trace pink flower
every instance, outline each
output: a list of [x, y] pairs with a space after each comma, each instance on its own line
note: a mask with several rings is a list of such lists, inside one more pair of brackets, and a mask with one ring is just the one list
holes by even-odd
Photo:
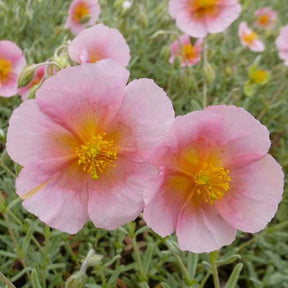
[[201, 38], [205, 37], [209, 33], [218, 33], [222, 32], [232, 24], [238, 17], [241, 11], [241, 6], [238, 2], [238, 0], [170, 0], [169, 5], [169, 12], [172, 17], [176, 20], [176, 25], [184, 32], [189, 35], [197, 38]]
[[195, 44], [196, 45], [192, 45], [190, 41], [190, 37], [187, 35], [182, 35], [182, 36], [171, 44], [171, 57], [169, 61], [171, 63], [175, 62], [174, 61], [174, 60], [177, 56], [180, 57], [182, 66], [196, 65], [200, 60], [201, 58], [201, 53], [202, 49], [203, 39], [198, 39]]
[[88, 26], [93, 25], [95, 24], [100, 14], [100, 7], [98, 1], [99, 0], [74, 0], [71, 4], [68, 13], [68, 17], [65, 24], [65, 28], [70, 29], [70, 30], [73, 34], [77, 34]]
[[247, 47], [252, 51], [256, 52], [260, 52], [264, 51], [265, 47], [265, 46], [262, 41], [261, 41], [258, 39], [258, 35], [248, 27], [246, 22], [241, 22], [239, 26], [238, 34], [241, 42], [244, 47]]
[[117, 29], [113, 29], [103, 25], [104, 24], [100, 24], [89, 28], [79, 33], [69, 46], [68, 52], [71, 59], [78, 63], [85, 63], [87, 62], [94, 63], [102, 59], [109, 58], [115, 61], [124, 66], [128, 65], [130, 58], [130, 50], [128, 45], [125, 39], [122, 35]]
[[162, 89], [149, 79], [138, 79], [125, 86], [130, 73], [120, 65], [110, 60], [103, 60], [95, 63], [65, 68], [46, 80], [37, 92], [35, 99], [25, 101], [14, 111], [10, 121], [7, 139], [7, 150], [12, 159], [24, 167], [16, 181], [16, 191], [24, 199], [23, 206], [50, 226], [74, 234], [90, 219], [100, 228], [113, 229], [136, 218], [144, 206], [143, 193], [153, 189], [155, 170], [145, 159], [173, 121], [174, 114], [171, 102]]
[[274, 10], [269, 7], [263, 7], [255, 12], [255, 14], [257, 18], [255, 24], [257, 27], [262, 28], [270, 28], [270, 29], [274, 27], [277, 19], [277, 14]]
[[14, 96], [17, 92], [17, 85], [18, 77], [20, 73], [22, 68], [25, 66], [26, 62], [21, 49], [14, 43], [10, 41], [6, 40], [2, 40], [0, 43], [0, 96], [9, 97]]
[[235, 238], [237, 229], [245, 232], [254, 233], [264, 228], [274, 215], [282, 196], [284, 176], [280, 166], [268, 152], [270, 145], [268, 129], [242, 108], [222, 105], [209, 107], [202, 111], [193, 112], [183, 116], [176, 117], [167, 136], [151, 155], [152, 162], [160, 171], [158, 178], [159, 184], [157, 192], [151, 192], [145, 195], [146, 206], [144, 210], [144, 219], [154, 231], [164, 237], [176, 231], [180, 248], [198, 253], [216, 250], [222, 246], [230, 244]]
[[278, 50], [280, 59], [284, 60], [284, 63], [287, 67], [288, 65], [288, 24], [281, 29], [281, 30], [280, 34], [277, 39], [276, 41], [276, 45]]
[[40, 83], [44, 77], [45, 76], [46, 66], [40, 66], [40, 67], [36, 69], [34, 77], [32, 79], [29, 84], [25, 86], [18, 89], [18, 94], [23, 98], [21, 99], [26, 100], [29, 93], [31, 89]]

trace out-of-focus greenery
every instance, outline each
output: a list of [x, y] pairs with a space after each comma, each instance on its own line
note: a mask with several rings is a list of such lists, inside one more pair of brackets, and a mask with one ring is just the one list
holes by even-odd
[[[18, 287], [48, 288], [63, 287], [68, 278], [75, 283], [79, 276], [78, 272], [90, 248], [103, 257], [91, 262], [87, 270], [87, 277], [83, 280], [86, 288], [103, 287], [164, 287], [214, 287], [208, 262], [209, 258], [207, 254], [196, 255], [178, 250], [174, 238], [162, 239], [153, 233], [145, 224], [141, 218], [114, 231], [109, 232], [96, 228], [89, 222], [80, 232], [73, 236], [49, 228], [23, 209], [15, 192], [13, 172], [16, 168], [5, 152], [5, 140], [9, 118], [13, 110], [22, 101], [16, 96], [12, 98], [0, 98], [0, 148], [1, 155], [0, 180], [0, 271]], [[281, 26], [288, 24], [288, 7], [283, 0], [264, 0], [260, 1], [244, 0], [242, 15], [225, 33], [209, 36], [207, 40], [208, 50], [208, 60], [215, 72], [215, 80], [207, 86], [207, 105], [223, 103], [244, 107], [270, 129], [272, 144], [271, 153], [281, 164], [286, 175], [288, 167], [288, 70], [279, 59], [275, 44]], [[177, 114], [182, 114], [202, 108], [204, 83], [203, 62], [192, 68], [182, 68], [176, 63], [169, 65], [169, 46], [180, 34], [168, 13], [168, 1], [134, 0], [130, 9], [122, 9], [123, 0], [100, 0], [102, 11], [99, 21], [109, 26], [119, 28], [130, 45], [132, 58], [128, 68], [131, 73], [131, 79], [147, 77], [152, 79], [166, 91], [173, 102]], [[255, 235], [239, 233], [237, 239], [231, 246], [222, 249], [219, 256], [219, 272], [221, 283], [225, 284], [237, 263], [242, 262], [244, 266], [236, 287], [288, 287], [288, 234], [287, 230], [288, 212], [287, 187], [278, 213], [267, 229]], [[43, 62], [52, 57], [56, 48], [74, 37], [63, 29], [70, 1], [58, 0], [0, 0], [0, 39], [8, 39], [17, 43], [24, 51], [28, 64]], [[278, 26], [269, 33], [262, 30], [257, 31], [265, 43], [266, 49], [261, 55], [242, 48], [237, 35], [238, 24], [245, 20], [253, 28], [255, 10], [267, 5], [275, 9], [279, 13]], [[249, 97], [245, 96], [244, 86], [249, 77], [249, 68], [258, 57], [260, 68], [267, 70], [271, 73], [271, 80], [263, 86], [256, 87], [255, 93]], [[134, 246], [138, 247], [143, 268], [139, 269], [137, 254]], [[226, 258], [236, 253], [241, 256], [240, 260], [233, 256], [235, 261], [231, 263]], [[193, 284], [192, 278], [198, 280], [201, 284]], [[221, 260], [226, 265], [220, 266]]]

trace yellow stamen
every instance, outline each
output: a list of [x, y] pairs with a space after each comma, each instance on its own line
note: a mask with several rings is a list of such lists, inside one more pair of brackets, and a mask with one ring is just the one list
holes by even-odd
[[187, 44], [182, 47], [182, 48], [184, 55], [184, 56], [187, 60], [191, 60], [195, 59], [197, 55], [196, 50], [191, 44]]
[[258, 20], [259, 24], [261, 25], [265, 25], [269, 23], [270, 18], [268, 14], [263, 14], [265, 15], [261, 15]]
[[211, 7], [216, 5], [218, 1], [219, 0], [192, 0], [191, 2], [195, 9], [198, 9]]
[[253, 43], [258, 37], [256, 33], [254, 32], [252, 32], [248, 34], [244, 33], [243, 38], [244, 41], [250, 44], [254, 44]]
[[258, 84], [262, 84], [267, 82], [269, 78], [269, 74], [268, 71], [264, 70], [256, 70], [255, 72], [254, 70], [250, 77], [251, 81], [254, 83]]
[[78, 158], [78, 164], [82, 169], [84, 171], [91, 175], [93, 180], [97, 180], [99, 177], [99, 173], [103, 174], [108, 166], [112, 167], [116, 166], [114, 162], [118, 158], [117, 154], [117, 150], [113, 140], [105, 140], [106, 133], [102, 133], [92, 137], [91, 140], [84, 145], [82, 145], [78, 148], [75, 149], [75, 153]]
[[90, 15], [90, 11], [88, 5], [84, 2], [79, 2], [74, 9], [72, 18], [77, 22], [79, 22], [80, 24], [81, 20], [82, 20]]
[[199, 197], [207, 203], [213, 205], [216, 200], [221, 200], [230, 188], [231, 177], [229, 176], [230, 172], [229, 169], [226, 169], [220, 166], [215, 166], [213, 165], [209, 166], [206, 162], [197, 174], [195, 174], [193, 178], [195, 186], [195, 190], [197, 194], [196, 197], [199, 198]]
[[7, 81], [9, 74], [10, 73], [12, 69], [12, 65], [11, 61], [10, 61], [6, 59], [0, 58], [0, 83], [5, 83]]

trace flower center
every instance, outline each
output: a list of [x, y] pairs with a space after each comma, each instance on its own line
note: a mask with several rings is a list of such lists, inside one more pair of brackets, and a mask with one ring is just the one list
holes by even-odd
[[193, 18], [195, 16], [200, 19], [205, 18], [205, 16], [216, 16], [218, 12], [217, 6], [219, 1], [220, 0], [192, 0], [190, 1], [191, 5], [190, 6], [192, 9]]
[[268, 23], [270, 19], [269, 15], [265, 14], [263, 16], [262, 14], [259, 18], [259, 24], [264, 25], [268, 24]]
[[258, 38], [256, 33], [254, 32], [252, 32], [248, 34], [244, 33], [243, 38], [244, 41], [250, 44], [254, 44], [252, 43]]
[[4, 59], [0, 58], [0, 83], [5, 83], [8, 77], [10, 72], [12, 69], [12, 65], [11, 61]]
[[88, 17], [89, 17], [90, 13], [89, 8], [87, 4], [83, 2], [79, 2], [75, 7], [73, 13], [73, 18], [76, 22], [80, 22], [84, 19]]
[[252, 82], [256, 83], [257, 84], [261, 84], [266, 82], [269, 78], [269, 73], [265, 70], [256, 70], [256, 71], [252, 73], [251, 78]]
[[194, 193], [198, 193], [193, 197], [200, 198], [205, 202], [213, 205], [216, 200], [221, 200], [230, 188], [231, 177], [229, 176], [230, 172], [229, 169], [226, 169], [220, 166], [210, 165], [205, 163], [197, 173], [193, 177], [195, 188]]
[[99, 177], [99, 173], [103, 174], [105, 170], [106, 170], [108, 166], [112, 167], [116, 166], [114, 162], [117, 158], [117, 150], [113, 140], [109, 140], [105, 139], [107, 133], [103, 133], [92, 137], [90, 141], [85, 144], [80, 146], [80, 147], [75, 149], [75, 153], [78, 158], [78, 164], [82, 169], [84, 171], [91, 175], [93, 180], [97, 180]]
[[184, 55], [184, 56], [186, 59], [191, 60], [195, 59], [197, 54], [194, 47], [190, 44], [187, 44], [182, 47], [182, 48]]
[[193, 3], [193, 5], [195, 9], [206, 8], [213, 6], [215, 6], [217, 4], [218, 0], [196, 0], [192, 1]]

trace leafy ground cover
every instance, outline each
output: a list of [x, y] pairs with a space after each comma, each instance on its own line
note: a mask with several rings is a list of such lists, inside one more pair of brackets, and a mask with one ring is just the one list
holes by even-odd
[[[168, 13], [168, 1], [135, 0], [130, 8], [124, 10], [122, 1], [102, 0], [100, 4], [102, 9], [100, 21], [109, 26], [118, 28], [125, 37], [130, 47], [132, 58], [128, 67], [131, 73], [130, 79], [147, 77], [152, 79], [167, 92], [178, 115], [200, 109], [207, 105], [225, 103], [244, 107], [270, 129], [272, 144], [271, 153], [282, 166], [286, 175], [288, 171], [288, 71], [279, 58], [275, 43], [281, 27], [288, 23], [288, 6], [283, 4], [283, 0], [242, 1], [243, 9], [241, 16], [225, 33], [209, 35], [207, 57], [211, 67], [203, 67], [203, 61], [192, 68], [181, 68], [179, 63], [169, 64], [170, 45], [180, 34]], [[151, 231], [140, 217], [134, 222], [110, 232], [95, 228], [91, 223], [86, 224], [80, 232], [73, 236], [51, 229], [21, 207], [21, 201], [15, 193], [14, 181], [17, 169], [6, 153], [5, 146], [8, 120], [14, 108], [22, 102], [19, 96], [11, 98], [0, 98], [0, 148], [1, 156], [0, 179], [0, 270], [17, 287], [63, 287], [69, 283], [74, 286], [77, 280], [85, 282], [85, 287], [214, 287], [209, 264], [209, 255], [205, 254], [198, 255], [178, 250], [174, 237], [162, 239]], [[220, 251], [218, 261], [220, 281], [224, 286], [234, 268], [240, 269], [239, 262], [244, 264], [236, 287], [288, 287], [288, 211], [287, 187], [284, 196], [276, 216], [265, 230], [255, 235], [239, 232], [237, 239], [232, 245]], [[1, 0], [0, 5], [0, 16], [1, 22], [0, 39], [7, 39], [16, 42], [24, 51], [28, 64], [43, 62], [52, 57], [57, 47], [74, 37], [63, 29], [70, 1], [58, 0]], [[277, 27], [270, 32], [259, 30], [259, 34], [266, 45], [266, 50], [261, 54], [252, 52], [242, 47], [237, 34], [239, 22], [244, 21], [253, 27], [255, 10], [267, 5], [271, 6], [279, 15]], [[244, 87], [249, 78], [249, 69], [256, 60], [260, 68], [270, 71], [271, 79], [263, 86], [258, 85], [252, 96], [247, 96]], [[79, 271], [83, 272], [83, 268], [87, 268], [86, 279], [81, 279]], [[93, 255], [93, 249], [97, 256]]]

